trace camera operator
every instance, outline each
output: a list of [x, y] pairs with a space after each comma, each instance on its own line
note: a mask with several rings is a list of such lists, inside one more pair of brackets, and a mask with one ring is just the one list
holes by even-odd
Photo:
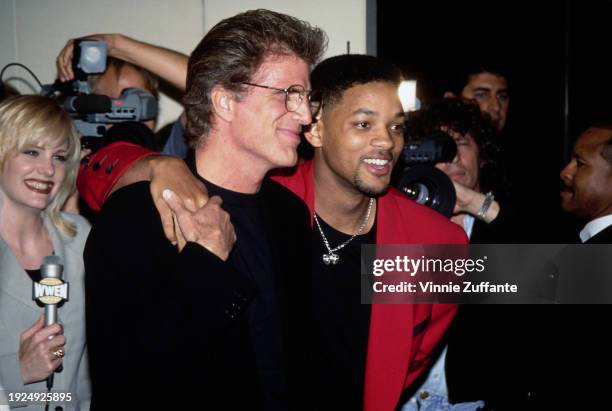
[[[106, 43], [109, 60], [118, 62], [122, 65], [113, 63], [109, 64], [114, 70], [101, 76], [93, 76], [95, 81], [91, 84], [94, 92], [114, 96], [126, 87], [142, 87], [157, 96], [157, 77], [175, 88], [181, 93], [185, 92], [188, 56], [172, 50], [142, 42], [121, 34], [91, 34], [80, 39], [100, 41]], [[91, 198], [97, 197], [100, 187], [89, 184], [90, 180], [86, 176], [99, 180], [98, 175], [113, 172], [113, 175], [121, 175], [125, 172], [130, 181], [150, 180], [151, 176], [147, 170], [155, 170], [155, 173], [164, 173], [165, 167], [171, 165], [172, 161], [157, 162], [153, 152], [143, 152], [127, 142], [116, 142], [111, 144], [110, 151], [103, 148], [89, 158], [93, 167], [82, 167], [77, 182], [80, 195], [91, 205]], [[185, 114], [184, 114], [171, 125], [173, 126], [162, 153], [185, 157], [187, 149], [184, 139]], [[55, 60], [60, 81], [70, 81], [75, 75], [72, 64], [76, 39], [70, 39]], [[185, 181], [186, 190], [204, 190], [202, 185]], [[147, 163], [147, 167], [139, 168], [135, 167], [127, 168], [135, 159]], [[115, 190], [123, 186], [122, 180], [112, 180]], [[206, 200], [202, 198], [196, 206], [202, 206]], [[173, 148], [177, 144], [172, 142], [178, 142], [179, 149]], [[155, 199], [156, 203], [163, 200]], [[116, 153], [121, 153], [120, 159]], [[94, 206], [95, 211], [100, 209]], [[177, 163], [183, 163], [177, 159]]]
[[[136, 60], [130, 57], [135, 43], [141, 44], [119, 35], [103, 34], [88, 36], [77, 40], [84, 40], [103, 41], [106, 45], [108, 56], [106, 63], [106, 70], [101, 74], [88, 74], [87, 79], [87, 85], [92, 94], [102, 95], [115, 99], [122, 98], [123, 91], [130, 88], [145, 90], [158, 99], [158, 82], [157, 73], [166, 74], [163, 70], [154, 72], [147, 69], [156, 67], [151, 61], [141, 60], [136, 52]], [[108, 144], [114, 141], [125, 141], [121, 144], [134, 143], [152, 149], [157, 149], [156, 140], [152, 132], [156, 124], [156, 118], [139, 122], [120, 122], [121, 126], [113, 128], [113, 124], [106, 124], [108, 130], [104, 136], [104, 144]], [[75, 52], [75, 44], [77, 39], [70, 39], [61, 51], [56, 60], [59, 81], [66, 82], [76, 79], [73, 59]], [[107, 169], [122, 166], [116, 162], [109, 162], [103, 166], [94, 159], [89, 162], [85, 162], [80, 172], [86, 170], [89, 163], [97, 169], [102, 168], [105, 173]], [[76, 193], [68, 201], [65, 209], [75, 212], [79, 212], [78, 199]], [[172, 82], [172, 76], [163, 78]]]
[[496, 180], [487, 179], [486, 170], [496, 162], [498, 150], [493, 140], [496, 132], [489, 122], [482, 117], [478, 106], [465, 100], [454, 98], [446, 98], [427, 109], [411, 113], [407, 121], [406, 135], [421, 138], [443, 131], [451, 136], [457, 145], [457, 152], [452, 161], [436, 164], [436, 168], [444, 172], [452, 181], [457, 195], [457, 199], [451, 220], [462, 227], [470, 238], [472, 243], [505, 243], [511, 234], [504, 223], [506, 212], [502, 213], [499, 202], [495, 200], [495, 196], [504, 198], [504, 187], [499, 185]]
[[[113, 45], [117, 42], [108, 40], [110, 35], [92, 35], [77, 40], [89, 40], [104, 41], [107, 48], [108, 57], [106, 61], [106, 70], [101, 74], [91, 74], [86, 77], [89, 88], [93, 94], [104, 95], [115, 99], [119, 98], [124, 90], [130, 88], [141, 89], [150, 92], [157, 100], [159, 96], [158, 90], [159, 82], [155, 74], [143, 67], [121, 58], [116, 53], [117, 48]], [[62, 82], [67, 82], [76, 79], [73, 67], [74, 47], [76, 39], [70, 39], [61, 51], [56, 60], [56, 64], [58, 72], [58, 79]], [[143, 123], [152, 130], [155, 128], [156, 118]]]
[[[121, 34], [94, 34], [79, 38], [83, 40], [90, 40], [101, 41], [106, 44], [109, 57], [107, 61], [108, 69], [102, 76], [90, 76], [91, 89], [97, 94], [103, 94], [117, 99], [123, 90], [128, 87], [145, 89], [158, 98], [158, 79], [162, 79], [182, 93], [185, 89], [187, 65], [187, 56], [178, 52], [142, 42]], [[63, 82], [73, 80], [75, 75], [72, 65], [72, 60], [74, 53], [75, 39], [70, 39], [59, 54], [56, 60], [58, 79]], [[153, 129], [154, 123], [146, 123]]]

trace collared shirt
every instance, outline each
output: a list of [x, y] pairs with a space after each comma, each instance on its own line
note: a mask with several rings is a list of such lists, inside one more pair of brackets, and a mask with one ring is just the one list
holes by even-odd
[[475, 220], [475, 217], [467, 213], [464, 217], [464, 229], [468, 238], [471, 238], [474, 224]]
[[584, 228], [580, 232], [580, 238], [583, 244], [584, 243], [608, 227], [612, 225], [612, 214], [601, 217], [597, 218], [593, 220], [586, 224]]

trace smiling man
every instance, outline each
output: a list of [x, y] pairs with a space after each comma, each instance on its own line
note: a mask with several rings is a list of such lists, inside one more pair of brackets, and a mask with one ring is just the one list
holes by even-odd
[[[309, 71], [325, 50], [326, 34], [296, 18], [266, 10], [252, 10], [221, 21], [206, 34], [189, 58], [185, 99], [188, 140], [196, 155], [188, 160], [193, 178], [201, 180], [212, 197], [203, 207], [186, 209], [172, 195], [166, 199], [180, 209], [179, 249], [166, 240], [146, 182], [123, 188], [111, 195], [92, 231], [85, 250], [88, 335], [93, 385], [92, 409], [157, 409], [164, 401], [169, 409], [200, 409], [209, 403], [222, 410], [288, 410], [301, 403], [304, 396], [295, 393], [306, 386], [297, 382], [302, 372], [296, 352], [305, 353], [303, 331], [303, 294], [309, 273], [309, 224], [307, 208], [294, 194], [264, 176], [272, 169], [296, 165], [300, 129], [312, 121], [308, 98], [310, 86]], [[159, 387], [169, 400], [163, 401], [141, 387]]]
[[362, 244], [466, 243], [466, 238], [459, 228], [437, 213], [410, 200], [389, 185], [392, 170], [404, 145], [403, 134], [404, 113], [398, 97], [398, 87], [403, 77], [398, 69], [371, 56], [343, 55], [325, 60], [312, 71], [311, 80], [321, 106], [313, 124], [305, 134], [307, 140], [314, 148], [314, 158], [300, 165], [290, 176], [277, 177], [279, 181], [307, 202], [314, 222], [312, 235], [313, 303], [318, 371], [316, 380], [317, 410], [394, 410], [401, 394], [423, 370], [432, 351], [447, 327], [453, 315], [454, 307], [438, 305], [364, 305], [360, 303], [360, 257]]
[[612, 243], [612, 125], [590, 127], [579, 137], [575, 145], [571, 160], [561, 172], [560, 176], [565, 186], [561, 194], [561, 205], [564, 210], [589, 221], [580, 233], [580, 238], [583, 243]]

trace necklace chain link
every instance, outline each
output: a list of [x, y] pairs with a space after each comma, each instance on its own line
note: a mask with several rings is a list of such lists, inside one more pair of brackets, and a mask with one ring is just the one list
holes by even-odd
[[314, 216], [314, 220], [322, 238], [324, 244], [328, 251], [328, 254], [323, 254], [322, 258], [325, 265], [336, 265], [339, 261], [340, 257], [335, 252], [340, 250], [346, 246], [364, 230], [369, 220], [372, 208], [375, 202], [374, 198], [370, 198], [369, 204], [367, 210], [365, 217], [363, 221], [355, 234], [352, 235], [349, 239], [337, 246], [332, 249], [322, 229], [315, 211]]

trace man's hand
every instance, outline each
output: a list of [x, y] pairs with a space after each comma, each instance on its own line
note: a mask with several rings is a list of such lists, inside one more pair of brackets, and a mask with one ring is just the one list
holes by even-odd
[[220, 197], [216, 196], [211, 197], [206, 204], [195, 211], [189, 210], [177, 196], [171, 190], [163, 190], [163, 198], [171, 209], [175, 219], [177, 228], [177, 235], [179, 250], [181, 250], [187, 242], [195, 242], [204, 247], [223, 260], [226, 260], [236, 240], [235, 232], [228, 213], [221, 208], [222, 201]]
[[57, 358], [53, 353], [59, 349], [64, 349], [65, 339], [62, 326], [56, 323], [45, 328], [42, 315], [37, 322], [31, 327], [23, 332], [20, 337], [19, 357], [20, 369], [23, 382], [27, 384], [43, 380], [53, 373], [62, 363], [62, 357]]
[[[172, 50], [142, 42], [119, 33], [112, 34], [95, 34], [82, 37], [78, 39], [103, 41], [106, 43], [108, 56], [123, 60], [147, 70], [176, 87], [179, 91], [184, 92], [186, 87], [186, 79], [188, 60], [188, 56]], [[62, 82], [73, 80], [72, 59], [74, 51], [74, 39], [70, 39], [58, 55], [56, 62], [58, 77]]]
[[164, 190], [168, 189], [182, 200], [181, 204], [189, 211], [194, 212], [204, 206], [208, 200], [208, 193], [203, 183], [196, 178], [191, 172], [183, 160], [174, 157], [160, 156], [149, 158], [149, 163], [151, 171], [151, 183], [150, 187], [153, 200], [161, 218], [165, 236], [174, 244], [177, 244], [178, 239], [175, 234], [179, 230], [175, 230], [175, 225], [172, 211], [163, 197]]
[[[70, 39], [61, 51], [56, 59], [57, 77], [62, 82], [70, 81], [74, 79], [74, 73], [72, 69], [72, 60], [74, 53], [74, 43], [75, 39]], [[108, 55], [112, 56], [112, 50], [114, 46], [115, 39], [115, 35], [111, 34], [94, 34], [89, 36], [78, 38], [84, 40], [91, 40], [104, 41], [107, 46]]]

